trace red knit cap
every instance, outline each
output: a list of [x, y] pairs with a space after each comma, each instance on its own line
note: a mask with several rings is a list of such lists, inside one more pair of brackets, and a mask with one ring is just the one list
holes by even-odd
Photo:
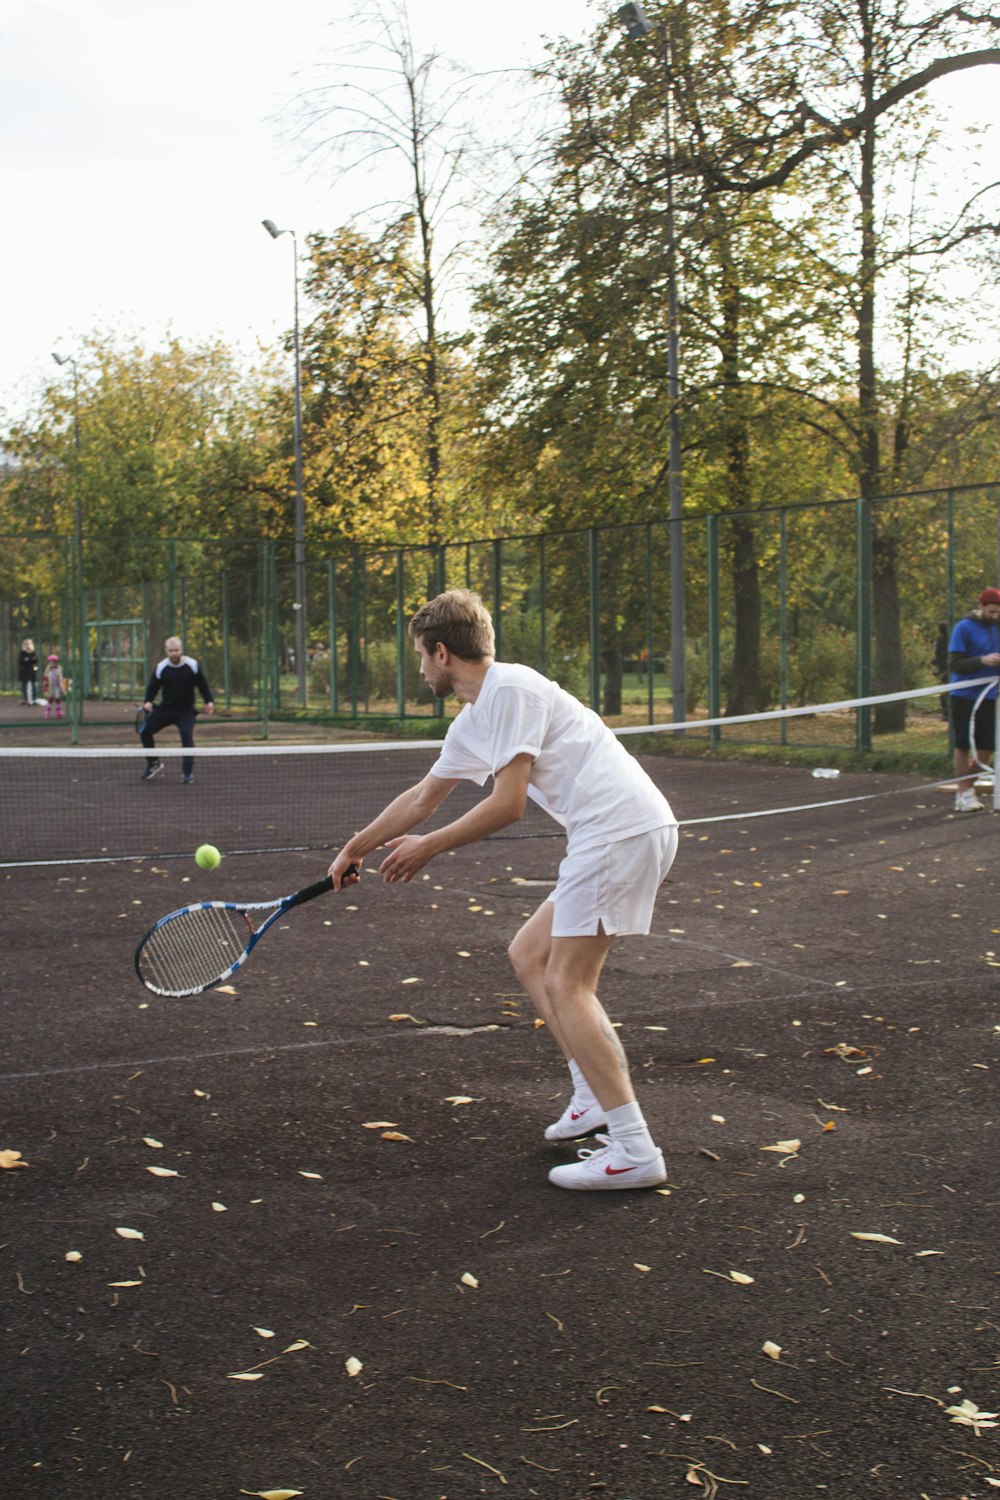
[[1000, 589], [994, 588], [986, 588], [978, 595], [980, 605], [995, 604], [1000, 604]]

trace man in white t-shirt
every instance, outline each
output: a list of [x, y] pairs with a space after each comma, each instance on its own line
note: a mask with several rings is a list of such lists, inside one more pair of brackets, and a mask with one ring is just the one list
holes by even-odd
[[[567, 846], [553, 893], [522, 927], [508, 949], [515, 972], [564, 1054], [575, 1086], [568, 1107], [544, 1135], [551, 1141], [571, 1141], [606, 1127], [599, 1150], [580, 1150], [578, 1162], [554, 1167], [548, 1177], [558, 1187], [587, 1190], [650, 1187], [667, 1180], [662, 1154], [654, 1144], [634, 1094], [624, 1051], [595, 991], [613, 936], [648, 932], [657, 891], [669, 869], [677, 849], [677, 823], [666, 800], [597, 714], [533, 669], [494, 661], [495, 639], [490, 615], [476, 594], [453, 589], [423, 605], [408, 626], [420, 660], [420, 674], [439, 698], [454, 692], [465, 705], [450, 725], [438, 760], [423, 780], [389, 804], [369, 826], [349, 839], [329, 868], [337, 889], [358, 879], [346, 871], [378, 846], [389, 849], [379, 868], [385, 882], [409, 881], [438, 854], [479, 840], [520, 819], [530, 797], [566, 828]], [[464, 778], [481, 785], [494, 778], [490, 794], [458, 819], [424, 835], [413, 832]]]

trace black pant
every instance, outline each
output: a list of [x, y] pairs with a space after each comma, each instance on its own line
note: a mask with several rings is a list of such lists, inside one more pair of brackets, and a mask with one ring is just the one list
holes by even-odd
[[[196, 711], [193, 707], [178, 714], [166, 712], [162, 709], [154, 707], [146, 720], [141, 736], [142, 744], [148, 749], [155, 749], [154, 734], [173, 723], [178, 727], [182, 746], [194, 749], [194, 729], [196, 718]], [[193, 766], [193, 756], [183, 756], [182, 761], [182, 773], [190, 776]], [[147, 758], [148, 767], [156, 763], [156, 756]]]

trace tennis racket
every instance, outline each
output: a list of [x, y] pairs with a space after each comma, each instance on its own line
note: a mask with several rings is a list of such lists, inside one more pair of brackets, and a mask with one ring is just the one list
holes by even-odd
[[147, 721], [148, 715], [144, 707], [140, 706], [136, 711], [135, 720], [135, 729], [137, 733], [141, 735], [145, 727]]
[[[180, 997], [198, 994], [227, 980], [245, 963], [258, 941], [272, 924], [295, 907], [319, 897], [333, 888], [333, 878], [329, 876], [279, 900], [255, 903], [203, 902], [184, 907], [161, 917], [139, 942], [134, 959], [137, 975], [146, 988], [159, 996]], [[354, 864], [345, 871], [345, 876], [359, 873]]]

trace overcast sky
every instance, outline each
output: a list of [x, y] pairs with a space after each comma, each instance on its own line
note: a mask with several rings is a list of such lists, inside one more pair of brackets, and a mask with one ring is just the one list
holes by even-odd
[[[310, 230], [332, 230], [366, 205], [374, 189], [359, 178], [345, 184], [296, 163], [296, 151], [282, 144], [275, 116], [297, 91], [296, 74], [326, 57], [342, 35], [331, 19], [352, 10], [343, 0], [0, 0], [0, 196], [5, 226], [0, 242], [0, 408], [19, 413], [53, 372], [52, 350], [72, 354], [81, 337], [98, 326], [134, 329], [157, 343], [169, 329], [187, 340], [219, 334], [245, 348], [273, 340], [292, 323], [292, 241], [271, 241], [260, 225], [264, 216], [297, 231], [301, 243]], [[525, 67], [543, 56], [543, 36], [584, 35], [596, 14], [587, 0], [515, 0], [409, 0], [411, 28], [418, 55], [437, 50], [478, 71]]]
[[[53, 372], [52, 350], [72, 355], [82, 336], [98, 327], [134, 330], [155, 344], [170, 330], [187, 340], [219, 335], [250, 351], [258, 339], [271, 344], [292, 321], [291, 240], [270, 241], [260, 224], [265, 216], [297, 231], [301, 242], [310, 230], [331, 231], [372, 201], [373, 184], [297, 165], [295, 151], [282, 143], [275, 117], [302, 86], [296, 80], [344, 38], [332, 18], [352, 10], [346, 0], [0, 0], [0, 195], [5, 223], [0, 243], [0, 409], [19, 414]], [[543, 35], [580, 37], [619, 0], [409, 0], [411, 27], [417, 53], [440, 51], [477, 71], [525, 67], [543, 56]], [[935, 90], [935, 97], [957, 100], [969, 118], [999, 119], [997, 69], [981, 69]]]

